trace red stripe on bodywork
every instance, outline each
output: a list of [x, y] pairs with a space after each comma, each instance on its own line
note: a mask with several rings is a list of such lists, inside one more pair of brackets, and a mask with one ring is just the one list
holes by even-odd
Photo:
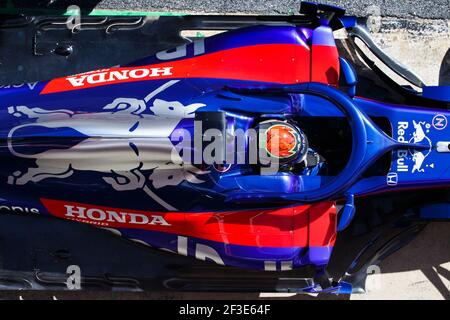
[[[309, 81], [310, 73], [310, 51], [307, 46], [288, 44], [264, 44], [230, 49], [186, 59], [144, 66], [103, 69], [68, 77], [57, 78], [48, 82], [40, 94], [44, 94], [75, 90], [114, 84], [156, 79], [191, 78], [211, 78], [241, 80], [290, 84]], [[165, 74], [152, 69], [162, 69], [170, 67], [170, 74]], [[127, 77], [131, 73], [138, 76], [146, 75], [148, 70], [153, 71], [148, 73], [158, 76]]]
[[330, 208], [330, 202], [324, 202], [318, 203], [309, 211], [309, 246], [334, 246], [336, 238], [337, 218], [336, 209], [332, 203]]
[[337, 48], [335, 46], [317, 45], [312, 45], [311, 54], [311, 82], [318, 82], [332, 85], [337, 87], [339, 83], [339, 73], [340, 69], [339, 62], [339, 56]]
[[[273, 209], [259, 209], [236, 211], [191, 213], [193, 212], [152, 212], [136, 210], [114, 208], [74, 202], [46, 199], [40, 200], [50, 214], [57, 217], [90, 224], [100, 227], [119, 228], [135, 228], [181, 235], [230, 244], [263, 247], [296, 247], [319, 246], [333, 246], [336, 234], [336, 209], [333, 202], [324, 202], [315, 204]], [[168, 225], [161, 224], [161, 220], [157, 218], [154, 224], [148, 223], [156, 217], [162, 217]], [[132, 223], [131, 215], [135, 215], [133, 220], [147, 223]], [[117, 217], [122, 217], [126, 221], [117, 221]], [[115, 213], [116, 218], [112, 217], [110, 213]]]

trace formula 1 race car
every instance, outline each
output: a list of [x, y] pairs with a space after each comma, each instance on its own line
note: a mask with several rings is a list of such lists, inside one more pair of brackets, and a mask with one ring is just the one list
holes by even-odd
[[[426, 87], [417, 76], [382, 52], [355, 18], [344, 15], [344, 10], [332, 6], [303, 3], [300, 15], [269, 23], [262, 21], [184, 43], [130, 63], [24, 85], [4, 86], [0, 89], [1, 149], [0, 181], [2, 210], [9, 213], [26, 213], [30, 216], [48, 216], [80, 222], [104, 229], [145, 246], [154, 254], [154, 264], [178, 253], [178, 265], [193, 263], [191, 257], [205, 261], [204, 265], [218, 264], [236, 274], [253, 270], [281, 278], [300, 268], [313, 271], [301, 285], [293, 280], [285, 285], [266, 286], [265, 282], [244, 286], [237, 281], [207, 282], [181, 280], [178, 271], [170, 276], [155, 276], [174, 290], [266, 290], [349, 293], [359, 280], [343, 275], [330, 279], [328, 268], [333, 259], [340, 259], [333, 252], [336, 239], [356, 220], [369, 214], [368, 203], [391, 206], [383, 212], [412, 223], [450, 219], [448, 188], [450, 181], [450, 138], [448, 130], [450, 87]], [[394, 104], [382, 95], [376, 100], [358, 94], [358, 78], [354, 68], [338, 51], [332, 31], [345, 29], [361, 58], [403, 100]], [[384, 73], [373, 57], [412, 85], [399, 85]], [[401, 245], [392, 245], [390, 252]]]

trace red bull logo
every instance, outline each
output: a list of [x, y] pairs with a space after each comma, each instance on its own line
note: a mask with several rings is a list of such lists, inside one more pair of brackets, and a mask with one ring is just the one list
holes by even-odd
[[[66, 109], [48, 110], [41, 108], [30, 108], [26, 106], [10, 106], [7, 111], [14, 117], [34, 122], [27, 121], [11, 129], [8, 135], [8, 147], [11, 154], [17, 157], [35, 160], [35, 165], [24, 171], [15, 171], [8, 178], [8, 183], [14, 185], [23, 185], [48, 179], [67, 179], [77, 171], [92, 171], [102, 173], [102, 179], [116, 191], [124, 191], [141, 190], [165, 209], [173, 211], [178, 210], [158, 195], [156, 190], [168, 186], [175, 186], [186, 180], [192, 183], [203, 183], [195, 176], [207, 173], [195, 167], [184, 164], [170, 139], [170, 134], [183, 118], [194, 118], [194, 112], [205, 104], [196, 103], [185, 105], [178, 101], [168, 101], [155, 98], [159, 93], [176, 84], [179, 80], [171, 80], [160, 86], [141, 99], [135, 98], [116, 98], [97, 112], [89, 113], [77, 113]], [[43, 127], [48, 129], [69, 128], [81, 134], [85, 139], [69, 148], [57, 148], [35, 153], [23, 153], [13, 144], [21, 130], [35, 130]]]

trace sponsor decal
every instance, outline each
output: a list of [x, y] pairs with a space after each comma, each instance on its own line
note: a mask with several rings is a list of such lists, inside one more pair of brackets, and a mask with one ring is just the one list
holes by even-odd
[[[431, 152], [432, 147], [432, 143], [430, 139], [427, 135], [431, 127], [430, 123], [423, 121], [417, 121], [413, 120], [412, 123], [413, 132], [408, 135], [413, 136], [409, 140], [406, 136], [409, 128], [411, 128], [409, 121], [399, 121], [397, 124], [397, 141], [405, 143], [416, 144], [421, 144], [428, 148], [425, 149], [400, 149], [396, 150], [396, 172], [400, 172], [421, 173], [425, 171], [423, 167], [425, 161]], [[433, 169], [435, 167], [434, 163], [430, 164], [426, 166]], [[410, 166], [408, 162], [412, 162], [412, 167]]]
[[122, 211], [108, 210], [104, 210], [97, 208], [87, 208], [78, 206], [64, 205], [65, 209], [65, 218], [72, 220], [75, 220], [92, 224], [98, 223], [108, 225], [108, 223], [120, 223], [133, 225], [142, 225], [142, 224], [170, 226], [170, 224], [165, 221], [163, 217], [158, 215], [150, 215], [142, 213], [134, 213]]
[[441, 114], [437, 114], [439, 115], [434, 116], [432, 120], [432, 126], [437, 130], [442, 130], [446, 128], [448, 123], [446, 116]]
[[81, 89], [99, 86], [107, 84], [113, 84], [146, 80], [171, 76], [173, 67], [169, 66], [154, 67], [148, 66], [141, 66], [143, 67], [125, 68], [121, 68], [101, 69], [53, 80], [48, 83], [42, 91], [41, 94], [54, 92], [74, 90], [75, 89]]
[[[172, 211], [178, 210], [159, 196], [156, 190], [168, 186], [176, 186], [186, 180], [193, 184], [205, 182], [196, 176], [207, 173], [193, 166], [184, 165], [169, 137], [180, 121], [185, 118], [193, 118], [196, 110], [205, 104], [196, 103], [185, 105], [178, 101], [166, 101], [155, 97], [180, 81], [171, 80], [158, 87], [143, 98], [117, 98], [94, 113], [77, 113], [68, 109], [48, 110], [41, 108], [30, 108], [24, 105], [7, 107], [11, 117], [30, 119], [34, 122], [25, 123], [11, 129], [8, 135], [8, 148], [12, 155], [21, 158], [34, 159], [36, 164], [24, 171], [15, 171], [7, 178], [10, 185], [23, 185], [49, 179], [65, 179], [70, 177], [77, 171], [93, 171], [102, 173], [101, 179], [117, 191], [128, 191], [141, 190], [162, 207]], [[57, 148], [31, 154], [25, 154], [16, 149], [15, 140], [21, 130], [38, 130], [43, 122], [47, 128], [71, 128], [87, 138], [70, 148]], [[129, 139], [97, 139], [96, 136], [112, 136], [119, 137], [129, 137]], [[141, 137], [158, 137], [157, 142]], [[122, 121], [116, 121], [118, 114], [122, 116]], [[52, 121], [56, 116], [61, 121]], [[160, 125], [164, 117], [164, 128]], [[99, 150], [94, 155], [91, 150]], [[112, 157], [109, 150], [114, 150]], [[141, 157], [144, 152], [149, 153]]]
[[45, 199], [40, 199], [48, 211], [53, 215], [57, 217], [70, 220], [89, 224], [101, 227], [122, 228], [133, 228], [154, 229], [147, 226], [164, 227], [170, 227], [171, 225], [166, 219], [165, 214], [161, 213], [154, 213], [143, 211], [107, 207], [61, 201]]
[[9, 85], [0, 85], [0, 89], [4, 89], [19, 88], [28, 87], [28, 89], [33, 90], [36, 86], [38, 82], [33, 82], [29, 83], [25, 83]]
[[386, 177], [386, 182], [388, 186], [396, 186], [398, 183], [398, 173], [396, 172], [389, 172]]
[[156, 68], [143, 67], [141, 68], [129, 68], [111, 69], [113, 70], [105, 69], [96, 71], [85, 74], [81, 74], [74, 76], [66, 77], [66, 80], [74, 87], [83, 87], [96, 84], [108, 82], [115, 83], [132, 79], [138, 79], [168, 76], [172, 75], [172, 67]]
[[35, 208], [31, 208], [18, 205], [0, 205], [0, 212], [5, 211], [6, 211], [14, 213], [25, 213], [40, 214], [39, 209]]
[[[395, 152], [397, 153], [397, 158], [396, 163], [398, 172], [408, 172], [409, 170], [408, 166], [405, 162], [405, 160], [408, 155], [408, 150], [406, 149], [399, 149]], [[399, 121], [397, 127], [397, 132], [398, 136], [397, 140], [404, 143], [407, 142], [405, 138], [405, 133], [408, 128], [409, 124], [407, 121]]]

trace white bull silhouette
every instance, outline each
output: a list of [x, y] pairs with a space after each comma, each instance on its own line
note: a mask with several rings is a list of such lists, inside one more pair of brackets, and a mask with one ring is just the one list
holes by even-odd
[[423, 122], [416, 122], [414, 119], [413, 121], [413, 125], [415, 130], [413, 133], [413, 143], [418, 143], [422, 141], [426, 138], [427, 138], [422, 126], [425, 123]]
[[414, 163], [413, 167], [411, 172], [413, 173], [417, 171], [418, 172], [424, 172], [424, 169], [421, 168], [424, 161], [426, 157], [422, 152], [416, 151], [413, 155], [412, 159]]
[[[8, 183], [18, 185], [41, 181], [48, 178], [67, 178], [78, 170], [104, 172], [103, 180], [118, 191], [142, 189], [157, 202], [168, 210], [177, 210], [155, 194], [146, 184], [147, 180], [141, 171], [153, 170], [149, 178], [154, 189], [177, 185], [186, 180], [192, 183], [204, 182], [195, 175], [209, 173], [192, 166], [184, 165], [169, 136], [183, 118], [192, 118], [196, 110], [205, 104], [194, 103], [186, 106], [177, 101], [167, 101], [155, 99], [149, 109], [154, 114], [143, 114], [147, 109], [147, 104], [153, 97], [178, 81], [174, 80], [167, 83], [153, 91], [143, 99], [129, 98], [118, 98], [103, 107], [104, 111], [96, 113], [76, 113], [66, 109], [48, 110], [40, 108], [29, 108], [25, 106], [13, 106], [8, 108], [8, 112], [16, 117], [24, 117], [37, 120], [33, 123], [20, 125], [12, 129], [8, 136], [8, 146], [11, 153], [17, 157], [36, 159], [36, 167], [28, 168], [27, 172], [15, 171], [8, 179]], [[13, 144], [16, 130], [33, 126], [41, 126], [49, 128], [71, 128], [88, 137], [69, 149], [52, 149], [36, 154], [24, 154], [16, 151]]]
[[430, 153], [431, 149], [431, 141], [426, 135], [422, 125], [426, 123], [421, 121], [417, 122], [413, 119], [413, 125], [415, 130], [413, 133], [413, 137], [411, 138], [409, 142], [418, 143], [422, 142], [423, 140], [427, 141], [430, 147], [430, 148], [427, 153], [424, 154], [423, 152], [415, 150], [412, 156], [412, 160], [414, 163], [411, 173], [419, 172], [423, 172], [425, 171], [422, 167], [423, 164], [426, 158]]

